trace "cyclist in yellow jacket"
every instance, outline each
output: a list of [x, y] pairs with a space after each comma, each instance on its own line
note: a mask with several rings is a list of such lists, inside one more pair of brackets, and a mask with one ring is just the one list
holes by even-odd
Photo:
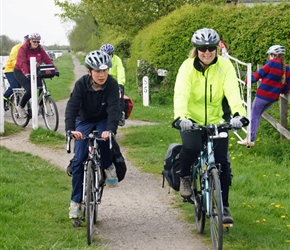
[[[24, 43], [19, 43], [12, 47], [9, 57], [6, 63], [4, 71], [3, 71], [10, 85], [6, 91], [3, 96], [4, 100], [4, 107], [6, 112], [9, 109], [7, 101], [12, 94], [14, 88], [19, 88], [21, 87], [19, 83], [15, 77], [13, 71], [14, 73], [14, 68], [16, 61], [17, 55], [20, 48], [23, 44]], [[24, 37], [24, 42], [28, 39], [28, 35], [27, 35], [25, 36]]]
[[[189, 131], [194, 122], [201, 125], [218, 124], [225, 119], [226, 112], [230, 111], [234, 118], [229, 117], [230, 121], [233, 127], [240, 128], [248, 124], [248, 120], [245, 116], [246, 112], [242, 104], [237, 77], [233, 66], [230, 61], [218, 55], [217, 49], [220, 39], [216, 31], [212, 29], [204, 28], [196, 31], [193, 35], [191, 41], [194, 47], [190, 54], [189, 58], [184, 61], [179, 69], [176, 80], [174, 91], [174, 118], [180, 117], [181, 120], [180, 125], [181, 129], [180, 133], [182, 141], [182, 149], [179, 157], [181, 170], [180, 177], [180, 195], [184, 197], [190, 197], [192, 194], [190, 174], [190, 167], [197, 158], [200, 151], [203, 145], [202, 140], [202, 135], [200, 131]], [[224, 210], [223, 223], [233, 223], [233, 219], [230, 214], [228, 209], [229, 205], [228, 200], [229, 189], [231, 178], [230, 167], [228, 159], [228, 138], [214, 139], [214, 154], [216, 162], [221, 164], [221, 172], [220, 177]], [[228, 103], [228, 107], [223, 106]]]
[[101, 46], [100, 50], [105, 52], [110, 55], [110, 56], [112, 63], [112, 68], [110, 68], [109, 73], [112, 76], [118, 81], [120, 92], [120, 107], [121, 111], [119, 123], [119, 126], [124, 126], [125, 124], [125, 114], [124, 109], [125, 111], [124, 93], [125, 87], [124, 89], [125, 81], [125, 71], [121, 58], [117, 56], [114, 52], [114, 46], [108, 43]]

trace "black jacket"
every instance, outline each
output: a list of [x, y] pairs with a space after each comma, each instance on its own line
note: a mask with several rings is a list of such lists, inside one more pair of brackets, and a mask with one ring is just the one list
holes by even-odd
[[116, 133], [120, 114], [119, 91], [118, 83], [113, 77], [109, 75], [107, 80], [103, 86], [101, 90], [96, 91], [91, 87], [92, 83], [92, 79], [90, 75], [84, 75], [76, 82], [73, 90], [68, 101], [65, 112], [65, 130], [75, 131], [75, 122], [76, 118], [83, 121], [94, 122], [100, 121], [104, 119], [108, 119], [107, 131], [111, 131]]

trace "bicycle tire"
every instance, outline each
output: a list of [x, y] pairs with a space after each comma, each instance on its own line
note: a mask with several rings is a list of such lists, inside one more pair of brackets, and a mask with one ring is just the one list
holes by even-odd
[[29, 115], [29, 111], [26, 104], [25, 108], [27, 111], [27, 115], [24, 119], [20, 116], [18, 111], [17, 108], [24, 94], [24, 93], [20, 91], [18, 92], [14, 92], [10, 98], [10, 105], [11, 115], [14, 123], [18, 126], [25, 127], [28, 125], [31, 115], [30, 113]]
[[48, 130], [55, 131], [57, 131], [59, 123], [59, 115], [57, 106], [55, 102], [51, 96], [45, 96], [44, 99], [42, 110], [42, 115], [46, 126]]
[[210, 225], [212, 244], [214, 250], [222, 250], [223, 246], [223, 233], [222, 212], [222, 203], [221, 190], [220, 181], [217, 169], [213, 167], [210, 172], [209, 178], [210, 192]]
[[94, 221], [95, 225], [97, 223], [98, 211], [98, 206], [101, 202], [102, 194], [103, 196], [104, 182], [104, 172], [101, 168], [99, 163], [96, 164], [98, 164], [97, 167], [96, 176], [97, 174], [96, 183], [96, 188], [97, 186], [96, 193], [96, 203], [95, 212]]
[[193, 196], [194, 204], [194, 210], [196, 226], [198, 232], [202, 234], [204, 232], [205, 224], [206, 214], [203, 208], [203, 204], [202, 189], [202, 185], [200, 172], [200, 168], [197, 168], [195, 176], [193, 179], [192, 183], [193, 187], [193, 191], [194, 197]]
[[94, 223], [96, 200], [95, 192], [94, 188], [95, 182], [95, 173], [93, 163], [90, 159], [88, 162], [86, 176], [86, 184], [85, 211], [86, 222], [87, 236], [87, 242], [90, 246], [93, 240], [94, 228]]

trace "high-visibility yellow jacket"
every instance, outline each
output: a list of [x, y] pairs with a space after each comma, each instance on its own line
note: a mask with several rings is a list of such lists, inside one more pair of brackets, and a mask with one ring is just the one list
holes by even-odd
[[109, 73], [111, 75], [118, 81], [118, 84], [125, 85], [125, 70], [123, 66], [122, 61], [118, 56], [114, 54], [112, 58], [112, 68], [110, 68]]
[[23, 44], [24, 43], [19, 43], [21, 44], [16, 44], [16, 45], [12, 47], [10, 54], [5, 66], [4, 73], [12, 72], [14, 71], [14, 67], [16, 62], [17, 55], [20, 48]]
[[232, 115], [237, 112], [242, 116], [246, 116], [246, 111], [242, 104], [238, 82], [235, 70], [230, 60], [218, 56], [214, 61], [204, 72], [200, 65], [197, 58], [189, 58], [184, 61], [179, 69], [176, 80], [174, 91], [174, 118], [180, 117], [182, 119], [191, 119], [200, 125], [213, 124], [217, 124], [224, 120], [223, 118], [224, 112], [222, 103], [225, 96], [227, 99]]

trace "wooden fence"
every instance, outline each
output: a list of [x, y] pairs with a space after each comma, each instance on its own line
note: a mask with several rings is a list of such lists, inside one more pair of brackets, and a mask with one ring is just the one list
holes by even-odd
[[276, 121], [273, 117], [268, 114], [269, 113], [264, 112], [262, 116], [265, 119], [274, 127], [275, 127], [278, 132], [281, 134], [280, 138], [283, 139], [287, 138], [286, 139], [290, 140], [290, 132], [288, 129], [288, 103], [290, 100], [290, 94], [288, 93], [289, 94], [285, 95], [284, 94], [280, 96], [280, 122]]

